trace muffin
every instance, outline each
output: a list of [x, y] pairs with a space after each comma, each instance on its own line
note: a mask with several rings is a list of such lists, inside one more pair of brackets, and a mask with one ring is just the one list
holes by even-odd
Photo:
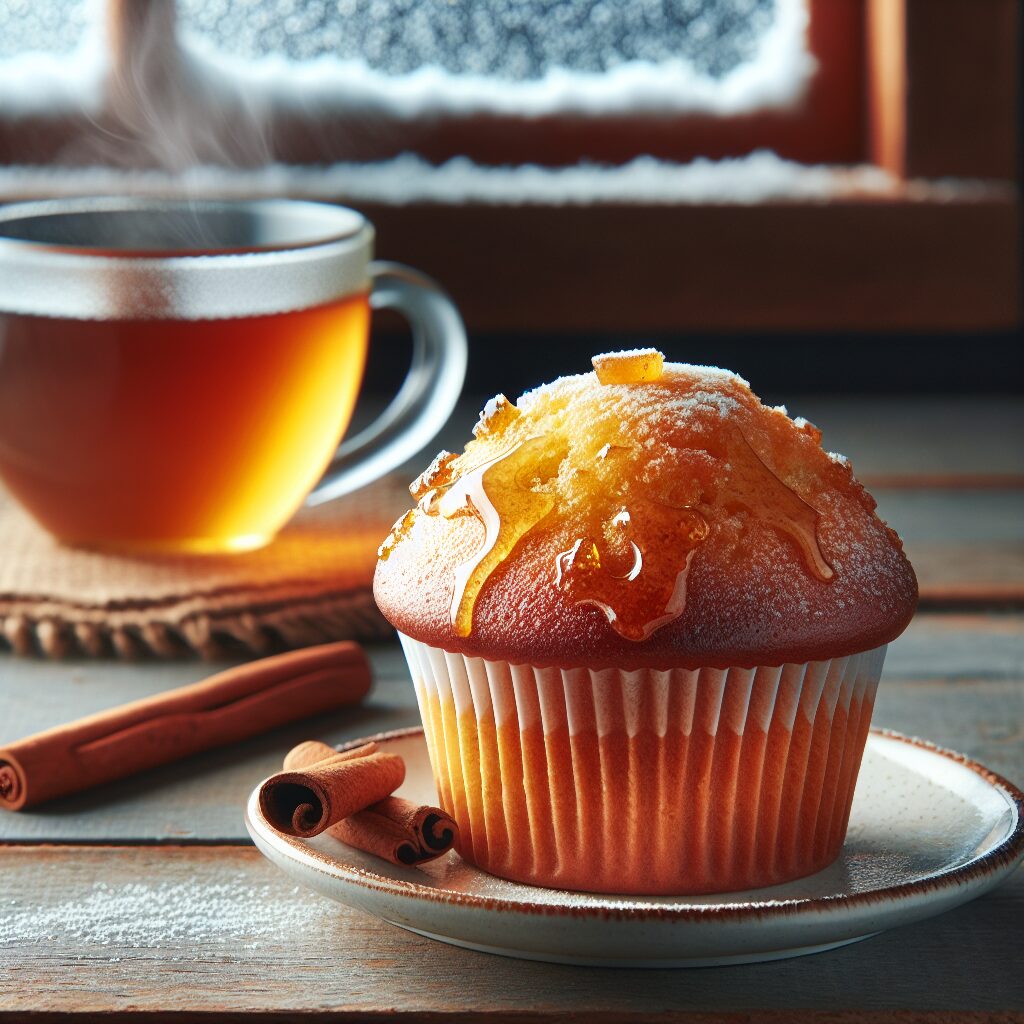
[[655, 350], [595, 356], [594, 372], [559, 379], [510, 402], [501, 394], [488, 402], [462, 455], [442, 452], [409, 488], [418, 504], [401, 518], [380, 548], [374, 588], [377, 604], [399, 633], [414, 680], [440, 801], [459, 823], [461, 856], [494, 875], [536, 885], [623, 894], [696, 894], [762, 887], [817, 872], [836, 858], [842, 846], [886, 645], [904, 630], [916, 607], [917, 583], [898, 536], [881, 521], [845, 457], [823, 451], [814, 425], [762, 404], [741, 377], [722, 369], [669, 363]]

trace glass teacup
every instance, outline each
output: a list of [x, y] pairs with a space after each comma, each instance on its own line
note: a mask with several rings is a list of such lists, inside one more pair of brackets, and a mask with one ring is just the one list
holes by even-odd
[[[448, 298], [427, 278], [403, 266], [371, 262], [374, 228], [356, 211], [324, 204], [286, 200], [227, 202], [87, 199], [19, 204], [0, 209], [0, 476], [9, 491], [40, 524], [65, 543], [123, 549], [213, 552], [255, 548], [269, 541], [303, 502], [318, 503], [363, 486], [414, 455], [443, 426], [457, 399], [465, 373], [466, 345], [462, 322]], [[372, 426], [340, 445], [362, 380], [371, 310], [386, 307], [400, 311], [413, 325], [413, 364], [397, 396]]]

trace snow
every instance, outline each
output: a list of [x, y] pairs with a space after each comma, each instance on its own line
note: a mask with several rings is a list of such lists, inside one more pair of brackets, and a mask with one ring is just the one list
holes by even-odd
[[[803, 94], [816, 66], [805, 42], [807, 15], [805, 0], [687, 0], [675, 11], [658, 4], [620, 4], [579, 0], [572, 4], [537, 0], [432, 6], [410, 0], [350, 0], [329, 13], [322, 1], [299, 5], [292, 0], [270, 0], [247, 6], [193, 0], [181, 7], [179, 37], [187, 78], [211, 92], [240, 93], [253, 109], [292, 108], [308, 113], [336, 111], [409, 120], [431, 115], [509, 114], [534, 118], [554, 114], [699, 113], [727, 115], [792, 106]], [[96, 100], [105, 65], [104, 16], [101, 0], [77, 4], [61, 4], [76, 13], [55, 33], [41, 16], [30, 17], [15, 3], [7, 44], [0, 44], [0, 95], [5, 113], [89, 106]], [[316, 8], [324, 8], [319, 40], [303, 23]]]
[[658, 63], [679, 58], [689, 61], [700, 72], [718, 79], [754, 57], [779, 14], [793, 16], [800, 8], [789, 0], [691, 0], [665, 4], [658, 2], [613, 3], [608, 0], [479, 0], [474, 4], [438, 3], [433, 0], [264, 0], [243, 5], [234, 0], [178, 0], [179, 22], [184, 31], [224, 53], [251, 60], [275, 54], [300, 64], [323, 57], [364, 61], [367, 66], [395, 77], [431, 65], [455, 74], [475, 73], [510, 80], [540, 77], [556, 66], [575, 71], [605, 71], [630, 60]]
[[758, 203], [777, 199], [826, 202], [856, 196], [892, 196], [902, 186], [882, 169], [869, 165], [850, 167], [799, 164], [762, 150], [743, 157], [719, 160], [699, 159], [683, 164], [643, 156], [618, 167], [586, 163], [560, 168], [531, 165], [487, 167], [460, 156], [436, 167], [410, 153], [385, 162], [341, 163], [323, 167], [274, 164], [254, 170], [207, 166], [191, 167], [177, 174], [159, 171], [121, 171], [108, 167], [0, 166], [0, 194], [52, 195], [107, 194], [166, 195], [169, 191], [192, 196], [291, 196], [359, 204], [456, 203], [583, 206], [606, 202], [647, 204]]
[[17, 55], [29, 53], [58, 55], [63, 56], [74, 52], [81, 43], [91, 23], [97, 21], [98, 3], [87, 0], [48, 0], [41, 2], [30, 0], [5, 0], [0, 5], [0, 61]]
[[98, 111], [102, 97], [102, 83], [108, 64], [104, 41], [102, 0], [60, 0], [56, 3], [19, 2], [9, 3], [0, 2], [0, 111], [5, 116], [80, 109], [94, 114]]
[[[391, 74], [371, 66], [363, 55], [323, 53], [313, 59], [296, 61], [279, 52], [256, 56], [258, 48], [232, 54], [224, 38], [185, 29], [181, 45], [197, 64], [237, 82], [254, 102], [265, 99], [304, 110], [344, 110], [413, 120], [428, 114], [508, 114], [537, 117], [555, 114], [670, 113], [696, 112], [726, 115], [790, 106], [800, 99], [816, 65], [805, 46], [807, 13], [804, 0], [776, 0], [776, 14], [751, 56], [718, 78], [701, 69], [698, 55], [709, 43], [692, 40], [690, 56], [666, 56], [659, 45], [664, 35], [654, 26], [638, 27], [651, 20], [638, 11], [628, 36], [648, 39], [635, 52], [648, 55], [588, 69], [587, 61], [565, 55], [561, 64], [549, 17], [532, 26], [525, 22], [512, 36], [534, 38], [537, 47], [557, 49], [535, 64], [536, 78], [515, 65], [515, 46], [497, 38], [490, 43], [498, 73], [480, 73], [471, 62], [454, 63], [455, 71], [440, 65], [436, 54], [420, 66], [399, 65], [405, 73]], [[679, 52], [686, 52], [685, 38], [679, 38]]]

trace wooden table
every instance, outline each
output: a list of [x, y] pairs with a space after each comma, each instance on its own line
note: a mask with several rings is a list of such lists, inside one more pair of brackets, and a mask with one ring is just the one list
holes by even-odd
[[[941, 917], [814, 957], [743, 967], [677, 971], [620, 971], [523, 962], [462, 950], [411, 934], [298, 888], [252, 849], [242, 824], [242, 804], [254, 783], [274, 769], [287, 746], [313, 732], [332, 742], [417, 723], [413, 693], [396, 644], [372, 650], [378, 681], [366, 705], [316, 724], [294, 726], [26, 814], [0, 818], [0, 1020], [38, 1011], [49, 1021], [100, 1010], [140, 1019], [284, 1020], [299, 1015], [358, 1022], [396, 1017], [411, 1021], [793, 1020], [842, 1021], [1024, 1021], [1024, 872], [995, 891]], [[882, 514], [901, 532], [922, 580], [922, 609], [905, 635], [891, 646], [874, 722], [957, 748], [1020, 784], [1024, 771], [1024, 410], [1008, 401], [912, 402], [807, 399], [790, 408], [828, 426], [825, 444], [847, 452], [878, 498]], [[165, 664], [51, 663], [0, 656], [0, 743], [84, 713], [201, 678], [214, 667], [194, 662]]]

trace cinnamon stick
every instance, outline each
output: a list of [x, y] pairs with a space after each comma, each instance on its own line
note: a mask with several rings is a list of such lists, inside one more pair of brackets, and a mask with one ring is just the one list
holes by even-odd
[[173, 761], [201, 751], [241, 740], [282, 724], [359, 702], [370, 689], [371, 673], [365, 654], [356, 643], [342, 642], [295, 651], [237, 666], [200, 682], [102, 712], [18, 741], [0, 750], [0, 807], [15, 811]]
[[300, 767], [286, 757], [286, 770], [266, 780], [260, 790], [259, 799], [262, 815], [279, 831], [295, 837], [310, 838], [323, 832], [344, 818], [384, 798], [394, 791], [404, 781], [405, 767], [401, 758], [378, 750], [375, 744], [371, 743], [341, 754], [322, 744], [328, 754], [305, 767]]
[[[416, 865], [437, 858], [452, 848], [459, 834], [455, 821], [440, 808], [417, 804], [396, 796], [386, 796], [326, 827], [327, 832], [347, 844], [379, 856], [395, 864]], [[293, 749], [285, 758], [285, 768], [295, 772], [310, 770], [340, 758], [357, 759], [378, 750], [373, 743], [340, 754], [327, 745], [316, 741], [308, 741]]]
[[458, 834], [456, 822], [439, 808], [417, 804], [402, 798], [390, 796], [339, 822], [329, 830], [331, 835], [350, 845], [381, 857], [395, 864], [414, 865], [432, 860], [446, 853], [454, 844]]

